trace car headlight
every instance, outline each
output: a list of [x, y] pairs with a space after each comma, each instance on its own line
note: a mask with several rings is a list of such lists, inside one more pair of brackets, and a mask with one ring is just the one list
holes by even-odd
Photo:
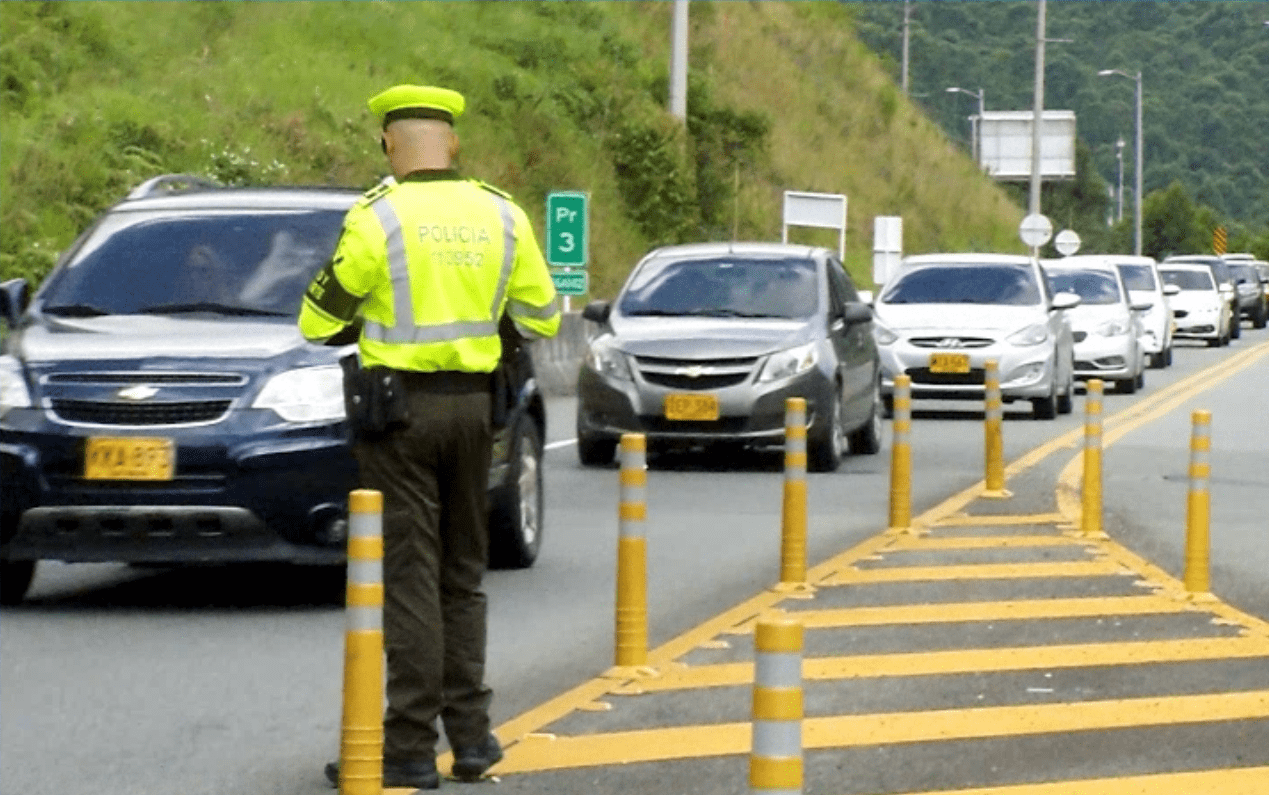
[[814, 342], [804, 345], [780, 351], [771, 355], [768, 359], [758, 377], [759, 383], [791, 377], [806, 371], [815, 366], [818, 360], [818, 356]]
[[1095, 333], [1107, 337], [1121, 336], [1129, 333], [1129, 323], [1124, 320], [1114, 320], [1104, 322], [1096, 328]]
[[15, 408], [28, 408], [32, 406], [30, 394], [23, 376], [21, 365], [14, 356], [0, 356], [0, 418]]
[[892, 330], [874, 320], [873, 327], [873, 333], [875, 342], [881, 346], [887, 346], [899, 341], [899, 335]]
[[1008, 342], [1014, 345], [1022, 347], [1029, 347], [1043, 344], [1049, 340], [1049, 335], [1047, 327], [1042, 324], [1034, 324], [1011, 334], [1006, 338]]
[[266, 384], [253, 404], [254, 408], [271, 409], [288, 422], [325, 422], [342, 420], [346, 417], [343, 390], [343, 372], [338, 364], [287, 371], [272, 377]]
[[632, 381], [633, 377], [625, 354], [613, 347], [609, 342], [600, 340], [592, 344], [587, 352], [585, 362], [587, 366], [601, 375], [618, 380]]

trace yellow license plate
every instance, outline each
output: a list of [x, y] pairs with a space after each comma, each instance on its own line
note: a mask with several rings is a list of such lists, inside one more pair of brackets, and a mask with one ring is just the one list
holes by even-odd
[[91, 437], [86, 440], [84, 475], [86, 479], [99, 480], [144, 480], [155, 481], [172, 480], [174, 472], [174, 445], [171, 439], [134, 437]]
[[970, 363], [968, 354], [952, 353], [931, 353], [929, 360], [929, 370], [933, 373], [944, 373], [965, 374], [970, 372]]
[[712, 394], [689, 394], [677, 393], [666, 396], [664, 406], [665, 417], [669, 420], [698, 421], [712, 421], [719, 419], [719, 405], [717, 396]]

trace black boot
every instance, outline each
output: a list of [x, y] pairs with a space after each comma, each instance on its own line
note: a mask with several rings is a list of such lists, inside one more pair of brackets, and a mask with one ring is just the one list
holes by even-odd
[[499, 741], [493, 734], [489, 734], [480, 745], [472, 747], [458, 747], [454, 749], [454, 762], [452, 768], [452, 773], [455, 778], [464, 781], [476, 781], [491, 767], [503, 758], [503, 754]]

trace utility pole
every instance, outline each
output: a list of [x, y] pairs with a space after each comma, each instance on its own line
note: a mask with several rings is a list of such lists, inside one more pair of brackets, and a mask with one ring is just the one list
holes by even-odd
[[669, 112], [681, 122], [686, 122], [687, 104], [688, 7], [690, 0], [674, 0], [671, 31], [671, 52], [669, 98]]
[[911, 9], [911, 0], [904, 0], [904, 15], [902, 41], [902, 73], [901, 77], [902, 85], [902, 90], [905, 96], [909, 95], [909, 49]]
[[1044, 102], [1044, 83], [1046, 28], [1046, 0], [1037, 0], [1038, 5], [1035, 65], [1034, 110], [1032, 133], [1032, 156], [1029, 201], [1029, 215], [1039, 215], [1041, 208], [1041, 130]]

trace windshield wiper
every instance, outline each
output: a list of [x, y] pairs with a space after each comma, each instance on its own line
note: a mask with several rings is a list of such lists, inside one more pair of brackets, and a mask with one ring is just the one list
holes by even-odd
[[89, 304], [67, 304], [63, 305], [48, 306], [44, 307], [43, 312], [50, 315], [69, 317], [97, 317], [112, 314], [108, 311]]
[[238, 316], [271, 316], [282, 317], [289, 316], [289, 313], [213, 302], [189, 302], [187, 303], [174, 303], [157, 305], [139, 310], [140, 314], [172, 314], [206, 312]]

